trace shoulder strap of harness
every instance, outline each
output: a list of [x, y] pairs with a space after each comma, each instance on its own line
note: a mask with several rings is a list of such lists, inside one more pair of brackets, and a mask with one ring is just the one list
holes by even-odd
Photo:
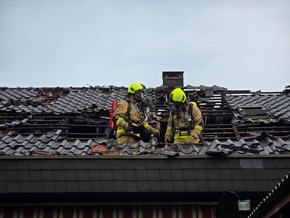
[[127, 113], [127, 118], [126, 122], [131, 123], [130, 110], [131, 112], [131, 103], [129, 99], [128, 98], [124, 99], [126, 100], [128, 104]]

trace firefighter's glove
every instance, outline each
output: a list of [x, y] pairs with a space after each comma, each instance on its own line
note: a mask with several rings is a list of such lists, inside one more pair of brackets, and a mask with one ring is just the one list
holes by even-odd
[[127, 132], [132, 132], [132, 127], [126, 122], [127, 123], [123, 125], [124, 130]]
[[162, 119], [162, 117], [158, 116], [154, 114], [153, 113], [152, 118], [153, 120], [157, 121], [161, 121]]
[[150, 124], [149, 126], [148, 122], [143, 122], [143, 125], [145, 129], [146, 129], [150, 128]]
[[131, 123], [131, 127], [133, 132], [137, 134], [140, 133], [141, 129], [139, 125], [135, 123]]
[[165, 135], [165, 143], [170, 143], [171, 141], [171, 137], [167, 135], [166, 137]]
[[193, 135], [193, 134], [197, 136], [198, 137], [199, 136], [201, 132], [198, 128], [194, 128], [192, 131], [191, 135]]
[[154, 135], [155, 136], [159, 137], [160, 133], [158, 129], [152, 127], [148, 127], [151, 129], [148, 129], [150, 133]]
[[192, 138], [193, 137], [196, 142], [199, 142], [199, 136], [201, 132], [200, 129], [196, 128], [195, 127], [191, 133]]
[[153, 127], [146, 122], [144, 122], [142, 126], [150, 133], [156, 135], [154, 136], [159, 136], [160, 133], [159, 130]]
[[186, 144], [190, 144], [197, 143], [196, 139], [192, 136], [188, 136], [185, 140], [184, 143]]

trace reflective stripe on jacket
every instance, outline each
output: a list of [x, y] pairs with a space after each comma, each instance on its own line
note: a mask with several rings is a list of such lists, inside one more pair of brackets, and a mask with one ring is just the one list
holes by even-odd
[[174, 140], [181, 139], [185, 139], [189, 136], [188, 131], [184, 131], [176, 130], [174, 136]]

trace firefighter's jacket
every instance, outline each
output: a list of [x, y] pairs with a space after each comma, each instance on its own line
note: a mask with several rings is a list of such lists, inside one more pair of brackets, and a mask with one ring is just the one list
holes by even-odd
[[[178, 114], [173, 113], [175, 112], [170, 112], [169, 116], [168, 121], [165, 137], [169, 138], [175, 142], [173, 143], [179, 144], [183, 144], [184, 140], [189, 136], [194, 136], [192, 137], [196, 139], [191, 141], [193, 142], [191, 143], [197, 143], [200, 141], [199, 137], [201, 132], [203, 128], [202, 114], [200, 110], [197, 106], [195, 102], [191, 102], [185, 106], [185, 110], [181, 110]], [[191, 111], [192, 115], [190, 113], [189, 107], [192, 107]], [[192, 106], [189, 105], [192, 104]]]
[[[116, 124], [118, 127], [116, 133], [116, 139], [119, 144], [121, 144], [125, 142], [125, 141], [136, 142], [141, 139], [143, 140], [142, 136], [143, 137], [147, 136], [147, 132], [150, 136], [150, 134], [159, 134], [159, 129], [152, 126], [148, 124], [147, 120], [145, 120], [143, 115], [141, 111], [139, 110], [138, 105], [138, 101], [137, 103], [132, 95], [129, 100], [123, 100], [119, 101], [115, 109], [114, 114], [114, 120]], [[143, 134], [135, 133], [129, 128], [128, 127], [133, 124], [142, 125], [140, 126], [144, 127], [143, 132]]]
[[[114, 112], [114, 120], [116, 124], [118, 127], [116, 133], [116, 138], [118, 143], [122, 143], [127, 140], [134, 142], [138, 140], [139, 134], [132, 133], [134, 132], [132, 131], [126, 131], [126, 129], [132, 122], [136, 123], [140, 123], [142, 120], [142, 115], [138, 108], [137, 103], [131, 95], [129, 101], [125, 100], [120, 100], [117, 105]], [[122, 141], [118, 140], [121, 136], [126, 136]], [[132, 140], [129, 139], [132, 138]]]

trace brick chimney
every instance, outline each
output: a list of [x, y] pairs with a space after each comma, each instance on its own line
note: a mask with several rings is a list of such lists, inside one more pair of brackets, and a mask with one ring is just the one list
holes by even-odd
[[163, 71], [162, 73], [163, 85], [170, 87], [177, 87], [184, 86], [183, 76], [184, 72], [182, 71]]

